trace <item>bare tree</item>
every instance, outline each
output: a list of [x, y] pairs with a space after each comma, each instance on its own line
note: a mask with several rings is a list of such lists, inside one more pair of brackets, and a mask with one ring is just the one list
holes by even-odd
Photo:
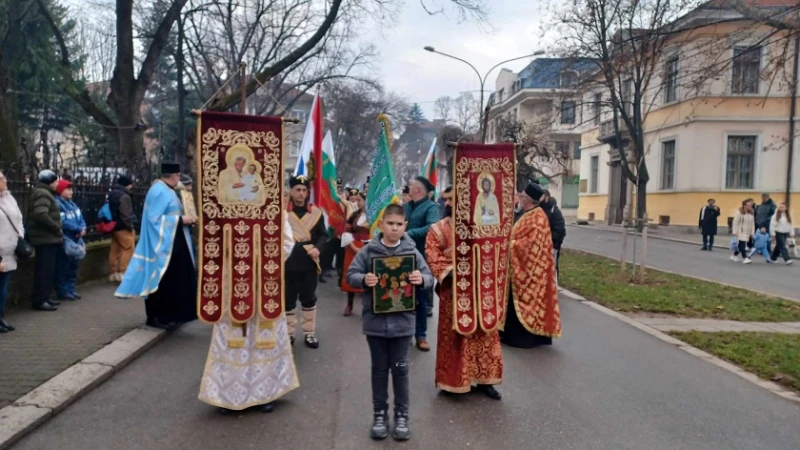
[[608, 143], [616, 150], [624, 176], [637, 187], [637, 217], [642, 218], [646, 214], [647, 184], [650, 178], [645, 159], [647, 148], [645, 144], [644, 123], [658, 90], [665, 47], [680, 31], [677, 19], [700, 4], [700, 0], [645, 0], [578, 0], [561, 7], [556, 16], [556, 32], [561, 34], [560, 42], [565, 56], [591, 59], [596, 65], [595, 75], [585, 80], [581, 86], [588, 95], [597, 91], [605, 99], [612, 110], [611, 128], [614, 134]]
[[[337, 80], [326, 85], [324, 98], [327, 116], [334, 139], [338, 175], [348, 184], [357, 185], [364, 181], [372, 160], [380, 128], [377, 118], [379, 114], [383, 113], [394, 119], [404, 116], [409, 107], [408, 102], [400, 96], [386, 91], [379, 84], [348, 80]], [[391, 132], [403, 132], [402, 122], [393, 119]]]
[[455, 113], [455, 123], [466, 133], [471, 133], [476, 131], [480, 126], [479, 121], [481, 115], [479, 111], [480, 107], [477, 101], [471, 93], [461, 93], [453, 102], [453, 106]]
[[568, 148], [559, 148], [556, 142], [551, 139], [551, 124], [546, 122], [533, 123], [521, 122], [514, 119], [502, 117], [496, 120], [496, 131], [499, 141], [517, 143], [517, 189], [521, 191], [529, 180], [545, 178], [552, 183], [557, 184], [562, 177], [577, 175], [571, 172], [571, 155]]
[[434, 103], [434, 109], [439, 119], [443, 120], [446, 125], [450, 120], [453, 107], [453, 101], [451, 97], [447, 96], [444, 96], [437, 99]]

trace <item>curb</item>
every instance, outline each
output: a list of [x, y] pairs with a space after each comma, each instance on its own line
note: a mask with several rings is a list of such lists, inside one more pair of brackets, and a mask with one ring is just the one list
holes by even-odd
[[50, 418], [56, 415], [77, 399], [112, 376], [116, 372], [164, 338], [167, 333], [163, 330], [158, 330], [147, 327], [140, 327], [134, 329], [47, 381], [16, 401], [0, 410], [0, 450], [7, 448]]
[[[696, 246], [702, 244], [701, 242], [689, 241], [691, 240], [663, 236], [652, 234], [648, 234], [648, 239], [652, 238], [667, 241], [679, 243]], [[568, 224], [569, 227], [585, 229], [592, 229], [603, 232], [622, 234], [621, 229], [609, 228], [598, 228], [588, 225]], [[715, 244], [713, 248], [723, 249], [728, 250], [727, 246]], [[728, 238], [731, 236], [726, 236], [724, 237]]]
[[[745, 287], [710, 279], [688, 274], [655, 267], [649, 265], [644, 266], [649, 270], [654, 270], [668, 274], [690, 278], [706, 282], [713, 283], [723, 286], [742, 290], [774, 298], [793, 302], [797, 303], [800, 302], [800, 298], [795, 298], [787, 297], [771, 293], [766, 293]], [[610, 257], [607, 255], [591, 251], [573, 248], [567, 246], [561, 248], [564, 248], [568, 251], [586, 254], [599, 257], [605, 258], [619, 263], [619, 259], [614, 257]], [[632, 264], [629, 260], [627, 264]]]
[[786, 389], [776, 383], [764, 380], [753, 374], [735, 365], [714, 356], [647, 325], [585, 298], [564, 288], [561, 294], [607, 315], [615, 318], [662, 341], [674, 346], [689, 354], [734, 374], [755, 385], [771, 392], [776, 395], [793, 402], [800, 403], [800, 395]]

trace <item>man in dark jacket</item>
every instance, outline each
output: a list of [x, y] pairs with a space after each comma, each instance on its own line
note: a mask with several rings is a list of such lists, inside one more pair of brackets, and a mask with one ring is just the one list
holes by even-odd
[[561, 247], [566, 236], [565, 219], [560, 209], [557, 205], [555, 199], [552, 199], [550, 192], [545, 190], [545, 194], [540, 203], [540, 206], [546, 214], [550, 225], [554, 250], [554, 254], [556, 270], [556, 278], [558, 281], [559, 269], [558, 262], [559, 260]]
[[56, 311], [59, 301], [49, 299], [54, 284], [57, 255], [63, 243], [63, 235], [60, 211], [55, 199], [56, 188], [58, 181], [57, 175], [52, 170], [43, 170], [38, 177], [38, 182], [31, 195], [28, 217], [27, 233], [28, 241], [35, 250], [35, 266], [34, 283], [31, 296], [32, 309], [42, 311]]
[[116, 224], [111, 237], [111, 247], [109, 255], [109, 281], [114, 282], [120, 282], [134, 253], [136, 220], [132, 204], [131, 191], [134, 182], [128, 177], [123, 175], [118, 178], [117, 183], [109, 192], [108, 197], [109, 207], [112, 217]]
[[762, 193], [762, 203], [756, 208], [755, 219], [756, 230], [762, 227], [766, 227], [768, 234], [770, 231], [770, 225], [771, 219], [777, 210], [777, 206], [768, 193]]
[[[435, 188], [431, 182], [422, 176], [417, 176], [409, 186], [410, 201], [404, 205], [407, 224], [406, 231], [409, 237], [413, 240], [418, 251], [421, 255], [425, 255], [425, 244], [428, 232], [431, 226], [439, 221], [439, 209], [437, 204], [430, 200], [429, 195]], [[416, 315], [416, 347], [423, 351], [429, 351], [430, 347], [426, 340], [428, 311], [432, 308], [432, 296], [429, 289], [417, 288], [418, 313]]]
[[718, 218], [720, 215], [720, 208], [715, 205], [715, 199], [709, 199], [708, 204], [701, 209], [699, 220], [699, 227], [702, 234], [703, 244], [702, 251], [713, 251], [714, 238], [717, 233], [718, 222]]

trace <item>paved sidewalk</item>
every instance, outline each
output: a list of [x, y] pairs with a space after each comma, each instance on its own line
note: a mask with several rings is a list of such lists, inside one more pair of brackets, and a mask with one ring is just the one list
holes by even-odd
[[[657, 228], [652, 228], [648, 230], [648, 237], [667, 241], [676, 242], [694, 245], [700, 247], [702, 246], [702, 235], [688, 232], [684, 229], [665, 227], [659, 227]], [[613, 226], [601, 224], [579, 225], [573, 223], [566, 226], [590, 230], [612, 232], [622, 234], [624, 228], [618, 225]], [[714, 248], [727, 249], [729, 244], [730, 236], [727, 232], [727, 228], [724, 228], [722, 232], [715, 237], [715, 241]], [[633, 230], [629, 228], [629, 235], [632, 236]]]
[[140, 300], [120, 300], [113, 297], [115, 286], [103, 283], [91, 283], [80, 288], [84, 299], [74, 302], [63, 302], [57, 312], [39, 312], [24, 308], [9, 308], [6, 319], [16, 327], [16, 331], [0, 335], [0, 409], [23, 396], [38, 386], [144, 322], [144, 308]]
[[636, 320], [651, 327], [663, 332], [678, 331], [723, 332], [761, 332], [791, 334], [800, 334], [800, 322], [744, 322], [724, 320], [704, 319], [657, 318], [636, 318]]

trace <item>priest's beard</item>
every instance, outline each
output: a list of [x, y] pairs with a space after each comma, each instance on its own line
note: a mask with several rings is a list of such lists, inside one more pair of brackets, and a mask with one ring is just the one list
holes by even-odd
[[452, 206], [448, 205], [446, 206], [445, 207], [445, 217], [450, 218], [452, 217]]

